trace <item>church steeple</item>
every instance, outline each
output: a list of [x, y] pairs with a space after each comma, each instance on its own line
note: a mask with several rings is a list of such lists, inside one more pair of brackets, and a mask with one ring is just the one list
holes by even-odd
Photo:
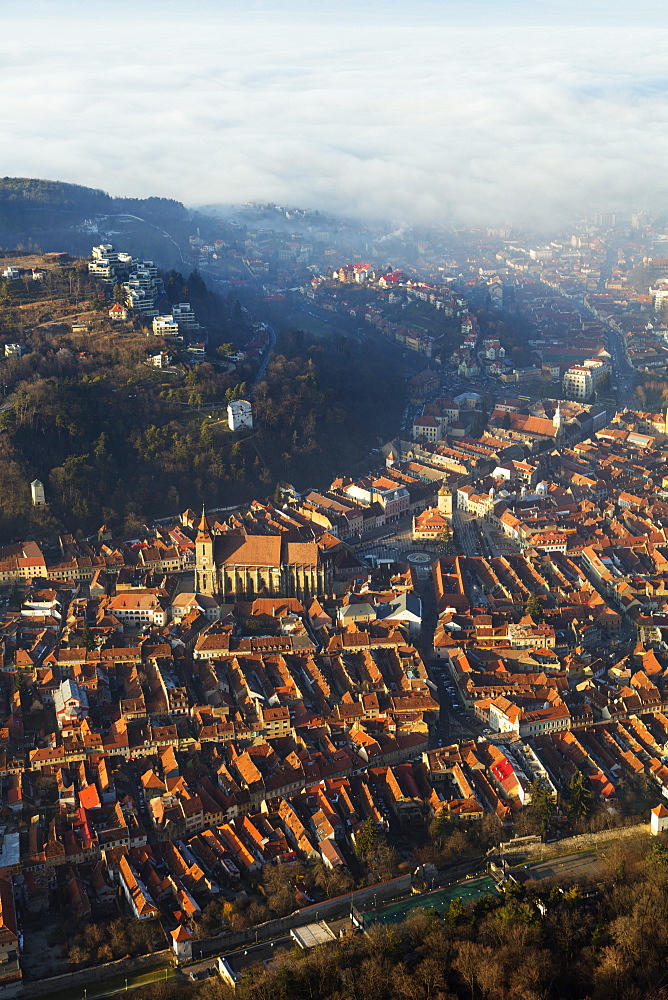
[[203, 505], [202, 516], [198, 528], [195, 543], [195, 586], [196, 592], [213, 595], [215, 589], [215, 580], [216, 574], [213, 549], [213, 538], [206, 517]]
[[201, 519], [198, 526], [197, 538], [196, 542], [211, 540], [211, 533], [206, 516], [204, 505], [203, 506]]
[[560, 403], [558, 403], [553, 419], [553, 425], [559, 435], [559, 431], [560, 432], [563, 425], [563, 416], [560, 407]]

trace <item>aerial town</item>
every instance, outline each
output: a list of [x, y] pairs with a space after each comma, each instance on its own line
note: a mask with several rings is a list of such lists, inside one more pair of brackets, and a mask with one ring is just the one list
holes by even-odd
[[320, 4], [295, 0], [82, 3], [35, 0], [3, 7], [0, 36], [4, 176], [0, 176], [0, 1000], [556, 1000], [668, 1000], [668, 85], [668, 20], [658, 1], [541, 0]]
[[[230, 509], [184, 510], [144, 528], [135, 538], [118, 538], [103, 524], [94, 536], [61, 534], [57, 551], [36, 539], [14, 540], [0, 548], [0, 636], [3, 810], [0, 831], [0, 984], [19, 982], [40, 948], [35, 919], [53, 920], [53, 898], [63, 899], [79, 925], [118, 913], [154, 928], [146, 938], [188, 963], [207, 937], [254, 924], [248, 906], [263, 905], [259, 875], [280, 865], [300, 865], [331, 873], [331, 890], [314, 895], [301, 879], [292, 889], [286, 912], [349, 889], [371, 830], [398, 850], [396, 863], [374, 873], [379, 884], [414, 868], [427, 856], [411, 853], [435, 819], [457, 830], [493, 829], [496, 845], [523, 831], [523, 817], [539, 791], [554, 805], [553, 833], [558, 834], [559, 805], [579, 781], [608, 824], [645, 810], [659, 831], [668, 821], [668, 611], [668, 418], [659, 396], [641, 410], [633, 394], [639, 377], [665, 374], [668, 255], [649, 254], [640, 235], [615, 251], [599, 225], [561, 244], [518, 245], [501, 234], [457, 234], [463, 258], [423, 245], [405, 269], [341, 263], [341, 238], [255, 231], [248, 225], [243, 252], [193, 236], [189, 251], [207, 279], [240, 283], [239, 271], [260, 275], [266, 300], [347, 317], [358, 334], [394, 343], [405, 359], [407, 401], [402, 428], [369, 456], [367, 472], [304, 490], [282, 481], [275, 496]], [[103, 243], [94, 248], [88, 271], [115, 295], [108, 316], [120, 325], [137, 315], [146, 324], [153, 364], [169, 366], [180, 353], [194, 366], [207, 355], [206, 332], [187, 301], [160, 315], [159, 269]], [[494, 309], [503, 303], [533, 331], [521, 349], [493, 330]], [[253, 428], [253, 402], [236, 398], [227, 405], [230, 432]], [[238, 352], [261, 364], [270, 347], [268, 327]], [[30, 486], [33, 507], [48, 506], [48, 486], [36, 479]], [[227, 917], [211, 924], [212, 904], [222, 901]], [[10, 265], [2, 279], [20, 280], [20, 269]], [[321, 243], [328, 268], [313, 263]], [[24, 346], [6, 342], [7, 358]]]

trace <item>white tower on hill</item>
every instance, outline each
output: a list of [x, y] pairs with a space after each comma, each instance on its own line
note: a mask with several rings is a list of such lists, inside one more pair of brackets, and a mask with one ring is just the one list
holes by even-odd
[[42, 482], [36, 479], [31, 484], [32, 505], [36, 507], [46, 505], [44, 486], [43, 486]]

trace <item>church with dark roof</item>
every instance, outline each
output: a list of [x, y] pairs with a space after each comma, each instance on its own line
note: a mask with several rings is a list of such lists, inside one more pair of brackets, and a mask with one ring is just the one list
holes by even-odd
[[230, 601], [251, 600], [257, 597], [295, 597], [303, 601], [331, 591], [332, 568], [330, 562], [323, 559], [320, 548], [315, 541], [295, 541], [278, 534], [251, 534], [243, 527], [213, 535], [203, 512], [195, 541], [196, 592]]

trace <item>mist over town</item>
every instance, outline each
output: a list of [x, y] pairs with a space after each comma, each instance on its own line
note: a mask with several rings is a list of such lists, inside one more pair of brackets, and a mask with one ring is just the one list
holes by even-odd
[[234, 5], [200, 0], [192, 5], [119, 2], [111, 8], [89, 7], [67, 0], [56, 9], [37, 0], [5, 13], [0, 49], [0, 80], [15, 97], [2, 108], [4, 173], [92, 183], [118, 196], [168, 196], [192, 205], [267, 200], [368, 218], [475, 225], [553, 225], [596, 208], [629, 212], [665, 198], [668, 94], [665, 71], [665, 14], [655, 2], [636, 5], [570, 4], [415, 3], [408, 7], [343, 2], [335, 10], [308, 3]]
[[459, 0], [317, 4], [309, 0], [79, 3], [25, 0], [0, 18], [0, 129], [5, 176], [0, 178], [0, 997], [99, 1000], [121, 994], [149, 1000], [655, 1000], [668, 997], [668, 182], [667, 14], [658, 3]]

